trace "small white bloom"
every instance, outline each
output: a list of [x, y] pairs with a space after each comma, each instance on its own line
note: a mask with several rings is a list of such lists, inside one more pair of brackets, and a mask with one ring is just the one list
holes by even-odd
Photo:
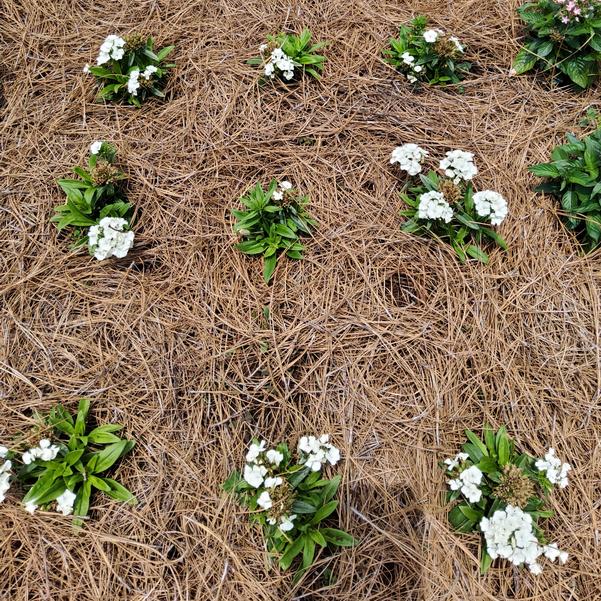
[[418, 211], [418, 218], [430, 220], [440, 219], [447, 223], [451, 222], [453, 215], [453, 211], [441, 192], [435, 191], [431, 191], [421, 195], [419, 200]]
[[128, 225], [127, 220], [120, 218], [105, 217], [96, 225], [90, 227], [88, 231], [88, 244], [90, 251], [97, 260], [102, 260], [112, 257], [121, 258], [125, 257], [133, 245], [134, 239], [134, 232], [125, 229]]
[[286, 180], [283, 180], [279, 185], [280, 188], [287, 191], [292, 189], [292, 183]]
[[569, 483], [568, 478], [568, 473], [571, 469], [570, 463], [562, 463], [560, 459], [555, 455], [555, 450], [550, 447], [544, 459], [538, 459], [535, 463], [535, 467], [540, 471], [544, 471], [547, 478], [552, 484], [558, 484], [562, 488], [567, 487]]
[[98, 56], [97, 59], [97, 66], [107, 63], [110, 59], [109, 55], [101, 52]]
[[8, 453], [8, 448], [4, 446], [0, 446], [0, 458], [5, 458]]
[[85, 74], [89, 74], [90, 72], [90, 66], [91, 65], [87, 64], [83, 67], [83, 73]]
[[426, 30], [423, 34], [423, 36], [424, 40], [428, 43], [434, 43], [438, 40], [439, 34], [438, 30], [432, 29], [428, 30]]
[[28, 451], [22, 454], [22, 462], [26, 465], [32, 464], [33, 458], [30, 452]]
[[457, 468], [459, 464], [463, 462], [469, 458], [469, 455], [466, 453], [460, 452], [453, 458], [448, 458], [443, 461], [447, 466], [447, 471], [452, 471]]
[[25, 504], [25, 510], [30, 513], [33, 514], [36, 510], [38, 507], [38, 505], [37, 505], [31, 501], [30, 501]]
[[147, 80], [149, 80], [153, 74], [157, 72], [157, 67], [153, 65], [148, 65], [142, 74], [143, 77]]
[[421, 65], [417, 65], [413, 68], [414, 72], [420, 73], [423, 69], [423, 67]]
[[273, 504], [270, 496], [268, 491], [263, 491], [260, 495], [257, 500], [257, 504], [262, 508], [265, 510], [267, 510], [271, 508]]
[[392, 152], [390, 162], [392, 164], [398, 163], [402, 171], [406, 171], [409, 175], [414, 176], [421, 172], [422, 169], [421, 164], [424, 158], [428, 156], [428, 152], [423, 149], [416, 144], [412, 143], [408, 143], [395, 148]]
[[446, 152], [446, 157], [440, 161], [440, 167], [444, 172], [446, 176], [452, 179], [456, 185], [463, 180], [468, 181], [472, 180], [475, 175], [477, 175], [478, 171], [473, 161], [474, 155], [468, 152], [460, 150]]
[[65, 516], [70, 515], [73, 511], [73, 506], [76, 496], [73, 492], [67, 489], [56, 499], [57, 505], [57, 511], [61, 513]]
[[129, 78], [127, 84], [128, 88], [128, 92], [134, 96], [137, 96], [137, 91], [140, 86], [139, 79], [140, 74], [140, 70], [136, 68], [132, 70], [129, 74]]
[[254, 462], [265, 449], [267, 444], [265, 439], [258, 444], [256, 443], [252, 443], [246, 455], [246, 462], [250, 463]]
[[267, 451], [266, 456], [267, 460], [272, 464], [276, 466], [279, 466], [282, 461], [284, 457], [284, 455], [280, 452], [274, 449], [269, 449], [271, 450]]
[[268, 48], [268, 44], [264, 43], [259, 46], [259, 50], [260, 54], [264, 54]]
[[483, 217], [489, 217], [492, 225], [500, 225], [508, 214], [508, 206], [506, 201], [499, 193], [489, 190], [475, 193], [473, 197], [474, 204], [477, 214]]
[[267, 488], [274, 488], [281, 485], [283, 481], [282, 477], [276, 476], [278, 477], [269, 477], [265, 478], [264, 485]]
[[263, 466], [254, 464], [250, 465], [245, 465], [243, 477], [246, 482], [251, 486], [255, 488], [259, 488], [263, 484], [264, 478], [267, 473], [267, 469]]
[[448, 481], [448, 482], [450, 489], [454, 491], [461, 489], [463, 485], [462, 481], [458, 479], [452, 479]]
[[457, 37], [453, 36], [450, 36], [449, 39], [455, 46], [458, 51], [460, 52], [464, 52], [464, 48], [462, 44], [460, 42]]
[[274, 75], [275, 67], [273, 63], [270, 62], [265, 65], [264, 70], [264, 74], [269, 77], [274, 77]]
[[401, 57], [406, 65], [411, 65], [416, 61], [415, 57], [408, 52], [404, 52], [401, 56]]
[[281, 201], [283, 198], [283, 192], [279, 190], [275, 190], [272, 195], [272, 199], [276, 201]]
[[410, 83], [416, 83], [418, 78], [411, 74], [407, 74], [407, 78]]
[[291, 530], [295, 527], [293, 521], [297, 516], [296, 514], [292, 514], [288, 516], [283, 516], [280, 518], [281, 522], [279, 527], [282, 532], [286, 532]]
[[90, 149], [90, 154], [95, 155], [97, 155], [100, 151], [102, 147], [103, 142], [101, 141], [96, 141], [91, 144]]

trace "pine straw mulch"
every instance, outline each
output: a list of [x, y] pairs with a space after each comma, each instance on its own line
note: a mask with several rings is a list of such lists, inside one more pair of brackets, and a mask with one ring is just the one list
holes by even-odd
[[[93, 2], [4, 0], [1, 10], [2, 112], [0, 310], [2, 332], [0, 442], [31, 425], [32, 411], [89, 396], [97, 419], [123, 422], [139, 446], [118, 468], [118, 476], [141, 500], [135, 510], [97, 495], [84, 536], [55, 514], [26, 515], [13, 499], [0, 505], [0, 598], [18, 601], [80, 599], [283, 601], [536, 599], [542, 601], [599, 599], [601, 465], [599, 399], [600, 382], [598, 254], [584, 258], [558, 221], [553, 201], [535, 195], [525, 166], [543, 159], [599, 94], [549, 88], [543, 79], [507, 76], [521, 30], [515, 14], [516, 1], [399, 2], [380, 0], [274, 2], [259, 0]], [[436, 463], [456, 450], [466, 426], [479, 431], [484, 421], [507, 426], [523, 449], [539, 456], [550, 445], [575, 466], [570, 488], [553, 496], [552, 538], [571, 554], [567, 566], [547, 566], [540, 577], [497, 564], [486, 579], [478, 576], [478, 537], [454, 535], [445, 520], [444, 477]], [[362, 540], [360, 547], [321, 561], [298, 586], [265, 565], [260, 532], [250, 528], [242, 511], [219, 491], [222, 480], [240, 463], [252, 435], [292, 442], [305, 432], [330, 432], [343, 451], [340, 525]], [[511, 250], [494, 253], [489, 266], [459, 264], [447, 248], [400, 233], [399, 170], [387, 164], [393, 146], [415, 140], [438, 158], [451, 147], [474, 150], [481, 173], [479, 184], [500, 191], [510, 200], [511, 216], [501, 228]], [[54, 181], [84, 159], [95, 138], [115, 141], [138, 213], [136, 250], [124, 260], [99, 263], [81, 253], [70, 253], [49, 222], [52, 207], [64, 200]], [[229, 210], [248, 186], [284, 175], [309, 194], [320, 225], [302, 262], [282, 262], [271, 287], [262, 283], [259, 262], [234, 251]], [[136, 29], [156, 35], [159, 45], [176, 44], [176, 65], [166, 103], [151, 102], [140, 109], [95, 104], [92, 80], [81, 74], [106, 34]], [[414, 92], [379, 59], [379, 52], [398, 24], [421, 11], [468, 43], [479, 68], [462, 95], [449, 88]], [[258, 89], [254, 70], [244, 64], [268, 33], [305, 26], [331, 45], [323, 82], [306, 81], [294, 89]]]

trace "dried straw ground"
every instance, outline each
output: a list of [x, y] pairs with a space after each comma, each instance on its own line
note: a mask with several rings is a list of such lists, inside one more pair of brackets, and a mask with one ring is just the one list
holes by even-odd
[[[256, 0], [134, 0], [124, 3], [65, 0], [2, 0], [1, 10], [2, 112], [0, 310], [2, 332], [0, 441], [32, 425], [31, 413], [63, 400], [74, 408], [80, 396], [92, 397], [95, 418], [122, 422], [139, 446], [121, 465], [117, 475], [141, 500], [134, 510], [97, 495], [85, 535], [79, 536], [56, 514], [26, 515], [13, 500], [0, 505], [0, 598], [4, 600], [270, 600], [352, 601], [521, 599], [590, 601], [601, 598], [601, 497], [599, 303], [598, 255], [584, 258], [558, 222], [552, 201], [535, 195], [525, 166], [543, 159], [596, 96], [549, 88], [544, 81], [507, 76], [521, 30], [515, 15], [516, 1]], [[486, 579], [477, 575], [478, 538], [456, 536], [445, 521], [444, 480], [436, 462], [456, 450], [465, 427], [479, 429], [485, 420], [507, 425], [524, 450], [540, 455], [551, 443], [574, 467], [571, 488], [554, 496], [553, 538], [572, 555], [565, 567], [547, 567], [539, 578], [497, 565]], [[260, 533], [250, 528], [241, 510], [220, 492], [220, 483], [239, 462], [252, 435], [292, 441], [305, 432], [330, 432], [344, 452], [340, 524], [362, 540], [357, 548], [321, 562], [298, 586], [265, 565]], [[474, 150], [481, 172], [480, 185], [500, 190], [510, 201], [511, 215], [502, 228], [511, 251], [494, 254], [489, 266], [460, 265], [446, 248], [400, 233], [399, 172], [387, 164], [392, 146], [414, 140], [438, 156], [451, 147]], [[129, 193], [138, 210], [136, 250], [124, 260], [98, 263], [81, 253], [70, 253], [49, 222], [52, 207], [64, 199], [54, 181], [85, 158], [90, 141], [112, 139], [130, 176]], [[230, 209], [249, 185], [284, 175], [312, 197], [312, 210], [320, 224], [303, 262], [282, 262], [272, 286], [262, 284], [259, 261], [243, 257], [232, 248]], [[151, 102], [140, 109], [95, 104], [93, 85], [81, 72], [106, 34], [136, 29], [155, 34], [160, 44], [176, 43], [176, 64], [166, 103]], [[468, 43], [479, 69], [462, 94], [440, 88], [415, 94], [379, 59], [379, 51], [398, 24], [419, 11], [430, 15], [438, 26], [453, 30]], [[289, 91], [256, 86], [256, 73], [244, 64], [267, 33], [306, 25], [331, 44], [323, 83], [308, 81]], [[324, 570], [334, 571], [336, 583], [326, 585]], [[265, 305], [272, 313], [268, 324], [260, 316]]]

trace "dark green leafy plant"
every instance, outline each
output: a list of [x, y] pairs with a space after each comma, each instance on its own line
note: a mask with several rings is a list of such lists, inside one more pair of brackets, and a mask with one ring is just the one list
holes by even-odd
[[518, 8], [518, 13], [527, 26], [527, 41], [514, 60], [513, 71], [518, 75], [534, 69], [549, 73], [561, 83], [570, 82], [582, 90], [591, 86], [598, 77], [601, 58], [601, 6], [597, 0], [573, 0], [561, 2], [550, 0], [539, 0], [535, 2], [528, 2]]
[[[447, 501], [453, 504], [448, 516], [450, 522], [455, 529], [463, 533], [478, 531], [484, 534], [481, 557], [481, 573], [486, 573], [496, 557], [508, 558], [516, 565], [527, 564], [534, 573], [539, 573], [540, 566], [535, 561], [544, 554], [553, 561], [558, 556], [563, 563], [568, 556], [557, 549], [557, 545], [548, 545], [538, 520], [554, 516], [553, 511], [546, 509], [546, 502], [554, 484], [567, 485], [567, 472], [571, 466], [563, 464], [554, 456], [554, 450], [550, 449], [544, 460], [537, 460], [525, 453], [518, 453], [504, 426], [495, 433], [488, 425], [484, 428], [482, 440], [470, 430], [465, 431], [468, 440], [462, 447], [462, 453], [439, 464], [450, 479]], [[505, 521], [503, 531], [508, 537], [507, 544], [499, 539], [499, 531], [489, 538], [486, 533], [493, 529], [491, 523], [497, 520]], [[509, 536], [512, 529], [521, 531], [516, 540]], [[548, 475], [553, 475], [554, 481], [549, 480]]]
[[530, 167], [529, 171], [536, 175], [548, 179], [535, 189], [539, 192], [543, 192], [552, 195], [560, 202], [562, 219], [568, 228], [573, 231], [584, 249], [591, 252], [601, 244], [601, 128], [581, 140], [571, 134], [567, 135], [568, 143], [556, 147], [551, 154], [552, 162], [538, 164]]
[[288, 258], [301, 259], [304, 247], [299, 240], [301, 235], [309, 235], [316, 222], [309, 215], [306, 208], [309, 201], [307, 196], [300, 195], [289, 182], [284, 181], [280, 184], [274, 179], [265, 191], [259, 183], [247, 194], [240, 199], [246, 210], [231, 210], [237, 221], [234, 226], [234, 231], [244, 239], [236, 245], [239, 250], [248, 255], [264, 255], [264, 267], [263, 272], [265, 281], [269, 282], [274, 272], [279, 254], [284, 252]]
[[120, 184], [127, 177], [115, 165], [116, 151], [113, 145], [106, 142], [95, 142], [92, 146], [92, 151], [89, 157], [87, 169], [76, 167], [72, 171], [81, 179], [61, 179], [57, 182], [67, 196], [66, 204], [55, 207], [55, 215], [51, 218], [59, 231], [69, 228], [73, 228], [74, 246], [79, 246], [87, 242], [87, 231], [89, 227], [96, 224], [104, 217], [120, 217], [130, 221], [132, 213], [132, 205], [125, 200]]
[[434, 85], [439, 84], [457, 84], [468, 75], [472, 64], [464, 59], [465, 49], [456, 37], [448, 35], [438, 29], [426, 29], [428, 21], [425, 16], [418, 16], [411, 21], [409, 25], [400, 25], [398, 38], [391, 38], [389, 47], [383, 51], [385, 61], [393, 66], [406, 77], [412, 83], [423, 82]]
[[166, 63], [165, 60], [175, 47], [169, 46], [155, 52], [153, 37], [145, 38], [138, 34], [132, 34], [123, 38], [113, 35], [107, 37], [100, 49], [96, 66], [85, 65], [84, 72], [92, 74], [99, 82], [98, 100], [108, 100], [125, 101], [138, 107], [149, 97], [165, 98], [164, 89], [169, 69], [174, 68], [174, 64]]
[[[22, 502], [27, 506], [47, 506], [68, 491], [75, 495], [72, 509], [74, 516], [81, 518], [87, 516], [93, 490], [99, 490], [116, 500], [134, 504], [136, 500], [133, 494], [115, 480], [105, 475], [121, 457], [131, 451], [135, 444], [133, 441], [122, 439], [114, 434], [124, 427], [116, 423], [89, 428], [87, 422], [90, 405], [88, 399], [82, 399], [79, 403], [78, 411], [75, 417], [71, 416], [61, 404], [57, 405], [44, 420], [45, 425], [51, 428], [57, 437], [54, 458], [46, 461], [38, 456], [30, 456], [17, 473], [17, 477], [29, 489]], [[75, 519], [75, 525], [82, 525], [81, 519]]]
[[250, 510], [250, 522], [262, 527], [270, 560], [276, 560], [281, 570], [288, 570], [300, 555], [296, 579], [300, 578], [311, 566], [320, 550], [353, 546], [357, 541], [346, 532], [327, 525], [333, 518], [338, 507], [338, 502], [335, 498], [341, 481], [340, 475], [328, 480], [320, 474], [321, 464], [335, 464], [339, 457], [338, 450], [328, 442], [329, 436], [324, 436], [319, 439], [304, 436], [301, 442], [310, 440], [314, 447], [315, 453], [306, 454], [300, 451], [297, 460], [293, 459], [287, 445], [282, 442], [273, 449], [265, 451], [265, 443], [254, 440], [248, 455], [244, 475], [234, 471], [224, 484], [224, 490], [233, 495], [242, 506]]
[[285, 81], [297, 81], [305, 72], [319, 80], [323, 71], [326, 58], [318, 52], [327, 46], [327, 42], [311, 43], [312, 34], [309, 29], [304, 29], [300, 35], [281, 33], [275, 36], [267, 36], [267, 42], [259, 47], [260, 56], [249, 59], [248, 64], [263, 67], [263, 79], [267, 81], [277, 79]]

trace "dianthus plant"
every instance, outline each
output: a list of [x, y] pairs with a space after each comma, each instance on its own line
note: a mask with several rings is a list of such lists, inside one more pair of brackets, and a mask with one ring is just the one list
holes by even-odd
[[[129, 491], [115, 480], [105, 475], [119, 459], [130, 451], [136, 443], [118, 437], [114, 434], [123, 428], [118, 424], [110, 424], [89, 428], [87, 424], [90, 402], [84, 399], [79, 402], [78, 412], [73, 418], [61, 404], [53, 408], [47, 417], [42, 420], [42, 428], [50, 438], [42, 438], [35, 446], [23, 452], [11, 451], [12, 468], [16, 470], [16, 478], [28, 489], [23, 501], [26, 510], [32, 513], [40, 507], [47, 509], [53, 507], [64, 515], [72, 514], [77, 518], [87, 517], [93, 490], [98, 490], [117, 500], [135, 504], [135, 498]], [[81, 519], [74, 519], [76, 525], [82, 525]]]
[[300, 35], [282, 33], [276, 36], [268, 36], [267, 41], [259, 47], [260, 56], [250, 59], [247, 64], [262, 66], [263, 72], [263, 79], [266, 81], [278, 79], [288, 82], [296, 80], [306, 73], [320, 80], [326, 58], [317, 53], [326, 46], [326, 42], [311, 43], [312, 34], [308, 29], [304, 29]]
[[465, 49], [457, 37], [448, 35], [440, 29], [428, 29], [426, 16], [418, 16], [407, 25], [400, 25], [398, 38], [391, 38], [389, 47], [382, 52], [386, 61], [393, 66], [407, 78], [410, 83], [424, 82], [430, 84], [457, 84], [466, 77], [471, 67], [471, 63], [465, 60], [464, 55]]
[[460, 452], [453, 458], [445, 459], [441, 466], [445, 471], [449, 486], [448, 499], [453, 505], [448, 517], [453, 527], [462, 533], [481, 532], [483, 539], [480, 567], [483, 574], [487, 572], [493, 561], [498, 558], [506, 559], [516, 566], [527, 566], [533, 574], [539, 574], [542, 570], [539, 560], [542, 556], [565, 563], [569, 554], [558, 549], [557, 544], [548, 542], [542, 529], [539, 525], [539, 520], [553, 516], [553, 511], [546, 509], [546, 501], [555, 484], [564, 489], [568, 484], [568, 472], [572, 468], [557, 457], [553, 448], [549, 449], [544, 458], [537, 459], [516, 450], [514, 441], [508, 437], [505, 426], [495, 433], [489, 426], [485, 426], [482, 440], [471, 431], [466, 430], [467, 441]]
[[52, 219], [59, 231], [72, 227], [75, 248], [87, 243], [91, 254], [100, 260], [113, 256], [124, 257], [133, 244], [134, 234], [129, 229], [132, 212], [132, 205], [126, 201], [120, 183], [127, 178], [115, 165], [116, 149], [107, 142], [98, 141], [91, 144], [87, 168], [76, 167], [72, 170], [81, 179], [62, 179], [57, 182], [67, 196], [66, 204], [55, 207], [55, 214]]
[[592, 251], [601, 244], [601, 128], [581, 140], [569, 133], [567, 143], [556, 147], [551, 154], [552, 162], [537, 164], [528, 169], [537, 176], [547, 178], [546, 182], [538, 186], [535, 190], [553, 195], [560, 203], [562, 218], [567, 227], [575, 233], [585, 250]]
[[301, 259], [304, 247], [299, 241], [299, 236], [310, 234], [311, 227], [316, 224], [306, 210], [308, 197], [299, 194], [289, 181], [278, 182], [274, 179], [265, 191], [259, 183], [247, 194], [240, 199], [246, 210], [232, 210], [232, 214], [236, 217], [237, 221], [234, 226], [234, 231], [244, 239], [236, 245], [238, 249], [249, 255], [264, 255], [264, 278], [266, 282], [270, 281], [276, 266], [278, 254], [283, 252], [291, 259]]
[[402, 226], [403, 231], [446, 241], [452, 246], [460, 260], [464, 262], [470, 257], [485, 263], [490, 259], [481, 246], [489, 239], [504, 249], [508, 248], [502, 237], [489, 226], [499, 226], [508, 214], [507, 202], [499, 193], [489, 190], [474, 192], [472, 181], [477, 172], [472, 153], [459, 150], [449, 151], [439, 164], [442, 176], [431, 170], [427, 175], [422, 175], [422, 164], [428, 155], [427, 151], [414, 144], [406, 144], [395, 149], [392, 154], [391, 163], [399, 163], [400, 169], [413, 178], [406, 183], [401, 193], [401, 198], [410, 207], [400, 213], [409, 219]]
[[268, 450], [266, 441], [253, 440], [247, 455], [243, 473], [233, 472], [224, 485], [224, 489], [235, 496], [239, 503], [250, 510], [250, 521], [262, 527], [270, 559], [276, 559], [281, 570], [288, 570], [297, 556], [301, 556], [297, 577], [301, 576], [312, 564], [319, 549], [353, 546], [355, 539], [345, 532], [325, 525], [326, 520], [331, 520], [338, 507], [338, 501], [334, 499], [341, 481], [340, 475], [330, 479], [324, 477], [320, 471], [328, 465], [334, 466], [340, 459], [339, 450], [329, 442], [329, 435], [317, 436], [303, 436], [300, 440], [294, 457], [284, 442]]
[[132, 34], [122, 38], [116, 35], [109, 35], [102, 44], [94, 66], [86, 65], [83, 71], [96, 77], [100, 86], [97, 98], [105, 100], [125, 100], [129, 103], [139, 107], [143, 101], [152, 96], [163, 98], [167, 72], [176, 65], [165, 63], [166, 57], [173, 51], [174, 47], [169, 46], [155, 52], [153, 37], [146, 38], [138, 34]]
[[513, 73], [520, 74], [535, 69], [548, 72], [560, 82], [571, 82], [581, 89], [589, 88], [599, 76], [599, 66], [601, 59], [601, 4], [596, 0], [540, 0], [533, 2], [527, 2], [518, 8], [518, 13], [527, 26], [528, 31], [526, 43], [517, 55], [513, 65]]

